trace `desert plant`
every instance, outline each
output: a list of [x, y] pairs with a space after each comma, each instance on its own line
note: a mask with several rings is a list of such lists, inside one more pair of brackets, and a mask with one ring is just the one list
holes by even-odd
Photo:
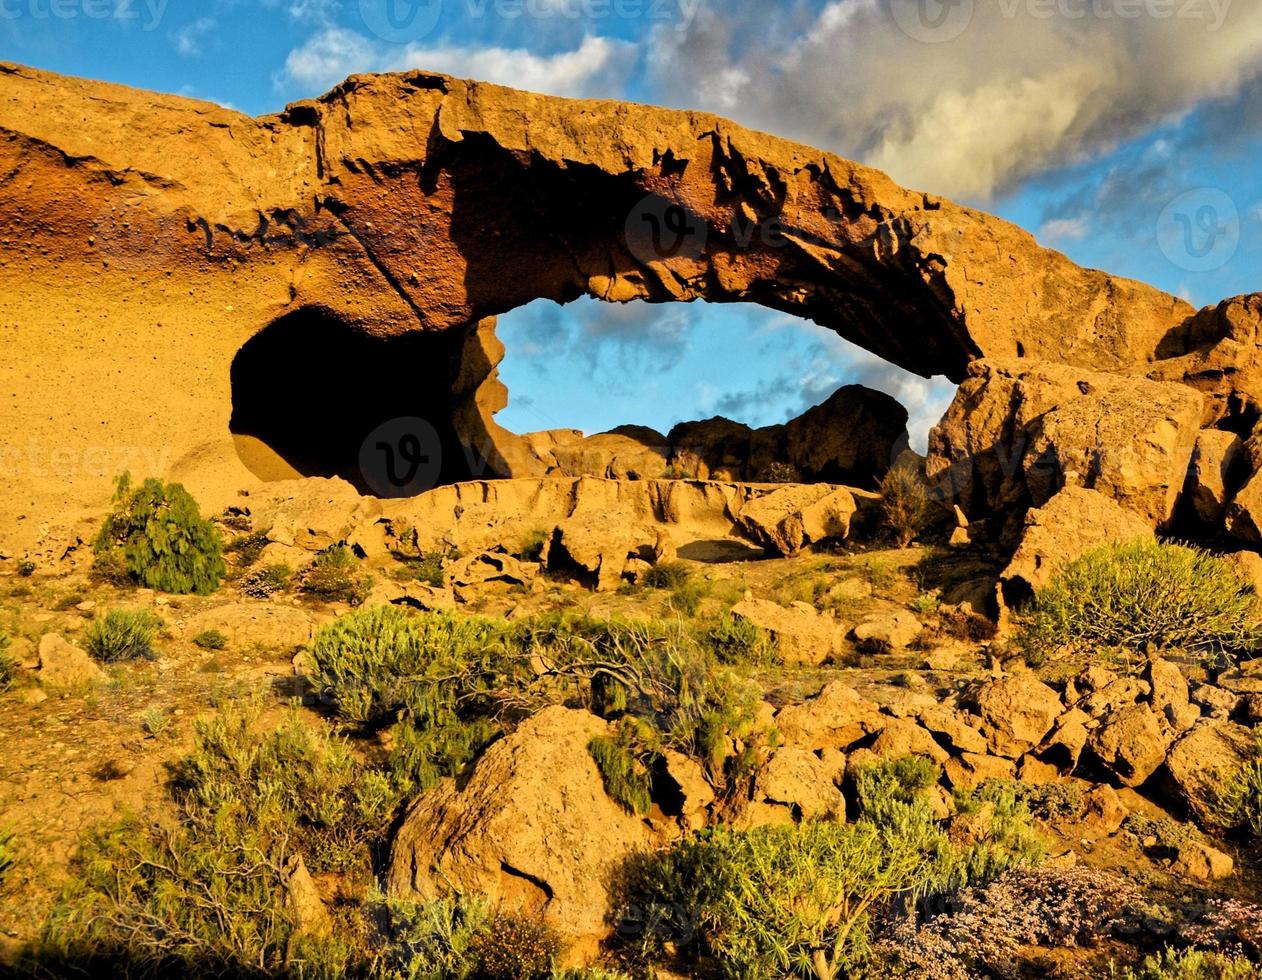
[[896, 545], [901, 548], [910, 545], [925, 527], [929, 513], [929, 497], [925, 484], [919, 473], [909, 465], [896, 465], [887, 472], [880, 484], [881, 508], [884, 523], [893, 535]]
[[18, 565], [18, 576], [24, 578], [28, 578], [32, 576], [36, 570], [36, 565], [32, 560], [21, 560]]
[[157, 659], [152, 645], [163, 624], [161, 619], [151, 611], [140, 609], [115, 609], [95, 618], [87, 627], [84, 633], [84, 642], [87, 652], [94, 658], [105, 663], [115, 663], [139, 659]]
[[746, 619], [725, 613], [704, 631], [702, 638], [706, 646], [712, 651], [719, 662], [725, 664], [766, 666], [776, 661], [776, 643], [768, 632]]
[[335, 545], [320, 554], [299, 573], [300, 589], [305, 594], [327, 601], [342, 601], [354, 606], [362, 604], [371, 592], [373, 581], [372, 577], [359, 571], [358, 560], [350, 549], [344, 545]]
[[228, 639], [220, 630], [211, 628], [200, 633], [192, 639], [192, 643], [199, 648], [208, 651], [221, 651], [227, 647]]
[[239, 569], [248, 569], [257, 563], [270, 542], [267, 531], [260, 530], [242, 534], [225, 545], [224, 552], [233, 556], [235, 565]]
[[552, 976], [554, 964], [564, 950], [564, 944], [559, 934], [539, 919], [528, 917], [522, 914], [500, 911], [493, 916], [487, 928], [474, 936], [469, 946], [469, 953], [473, 966], [473, 976], [478, 980], [545, 980]]
[[676, 943], [687, 954], [714, 958], [721, 976], [733, 978], [812, 977], [831, 980], [860, 958], [866, 947], [870, 914], [898, 898], [915, 896], [938, 879], [949, 844], [924, 807], [904, 806], [888, 813], [892, 822], [882, 826], [865, 819], [854, 823], [808, 822], [796, 827], [761, 827], [744, 833], [720, 829], [686, 840], [632, 870], [627, 895], [638, 919], [639, 953], [650, 958], [660, 955], [666, 943]]
[[1082, 648], [1132, 648], [1144, 645], [1181, 648], [1207, 655], [1253, 651], [1262, 646], [1262, 622], [1256, 593], [1234, 566], [1198, 548], [1141, 540], [1126, 544], [1112, 545], [1091, 551], [1068, 564], [1047, 586], [1039, 590], [1023, 612], [1018, 641], [1035, 656], [1064, 645]]
[[1252, 980], [1258, 976], [1258, 966], [1242, 957], [1234, 957], [1191, 949], [1181, 950], [1168, 948], [1156, 955], [1149, 956], [1136, 968], [1114, 973], [1117, 980]]
[[145, 710], [141, 717], [141, 728], [147, 734], [156, 738], [160, 737], [171, 728], [171, 716], [166, 711], [158, 707], [152, 707]]
[[0, 826], [0, 888], [4, 885], [7, 877], [17, 860], [17, 833], [12, 827]]
[[802, 476], [799, 470], [789, 462], [775, 461], [766, 466], [759, 475], [760, 482], [769, 483], [802, 483]]
[[0, 694], [5, 693], [11, 689], [17, 680], [19, 665], [15, 659], [9, 654], [8, 649], [10, 639], [7, 633], [0, 632]]
[[113, 511], [103, 524], [93, 547], [103, 566], [118, 569], [120, 557], [131, 579], [145, 587], [176, 594], [194, 593], [204, 595], [217, 589], [226, 571], [219, 532], [211, 522], [202, 518], [196, 502], [180, 483], [167, 485], [156, 479], [148, 479], [134, 489], [127, 473], [117, 479]]
[[406, 708], [427, 725], [449, 719], [456, 709], [456, 701], [471, 689], [498, 687], [506, 675], [523, 669], [509, 653], [507, 632], [503, 624], [475, 617], [459, 617], [445, 613], [415, 614], [389, 605], [353, 611], [320, 630], [312, 643], [310, 676], [318, 691], [330, 700], [344, 717], [357, 722], [371, 721]]
[[266, 599], [289, 588], [294, 571], [289, 565], [282, 563], [274, 563], [261, 568], [252, 570], [241, 579], [239, 586], [241, 592], [249, 598]]
[[1227, 772], [1216, 791], [1214, 803], [1217, 814], [1224, 826], [1247, 828], [1255, 837], [1262, 837], [1262, 729], [1255, 729], [1253, 746], [1249, 757], [1233, 770]]
[[684, 562], [667, 560], [658, 562], [645, 573], [642, 581], [647, 587], [668, 591], [673, 608], [687, 616], [695, 615], [701, 602], [709, 592], [708, 583], [697, 577]]
[[381, 901], [379, 911], [385, 919], [389, 940], [378, 961], [378, 972], [384, 980], [445, 980], [469, 977], [473, 967], [473, 942], [490, 927], [491, 915], [486, 901], [480, 897], [459, 895], [452, 898], [416, 903], [395, 899]]
[[643, 740], [636, 737], [635, 724], [631, 719], [624, 719], [612, 735], [597, 735], [588, 743], [588, 751], [599, 768], [607, 794], [632, 814], [647, 815], [651, 805], [651, 779], [649, 771], [638, 749]]

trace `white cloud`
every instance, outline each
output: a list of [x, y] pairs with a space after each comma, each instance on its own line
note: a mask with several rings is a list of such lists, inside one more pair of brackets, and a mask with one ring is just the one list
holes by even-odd
[[639, 48], [633, 43], [589, 35], [574, 49], [544, 56], [516, 48], [445, 45], [425, 46], [413, 44], [401, 49], [393, 45], [376, 44], [357, 32], [342, 28], [329, 28], [313, 36], [301, 47], [289, 53], [281, 81], [299, 85], [313, 93], [326, 90], [356, 72], [399, 71], [420, 68], [561, 96], [582, 97], [620, 95], [636, 66]]
[[1076, 241], [1085, 238], [1089, 230], [1088, 218], [1083, 214], [1072, 218], [1058, 218], [1049, 220], [1043, 223], [1039, 229], [1037, 237], [1044, 243], [1052, 244]]
[[216, 20], [209, 17], [203, 17], [176, 30], [171, 34], [171, 39], [178, 53], [185, 57], [192, 57], [202, 54], [204, 41], [212, 34], [217, 26]]
[[[834, 0], [804, 24], [800, 5], [769, 5], [761, 0], [730, 0], [721, 10], [710, 8], [685, 29], [658, 30], [650, 58], [658, 90], [675, 103], [700, 102], [700, 107], [737, 116], [742, 122], [803, 140], [887, 170], [899, 182], [941, 193], [982, 200], [1048, 168], [1089, 158], [1207, 101], [1234, 95], [1262, 72], [1262, 0], [1165, 4], [1157, 0], [1056, 0], [972, 0], [972, 17], [956, 38], [938, 43], [922, 43], [901, 30], [890, 8], [914, 9], [915, 0]], [[1141, 13], [1124, 18], [1123, 8]]]

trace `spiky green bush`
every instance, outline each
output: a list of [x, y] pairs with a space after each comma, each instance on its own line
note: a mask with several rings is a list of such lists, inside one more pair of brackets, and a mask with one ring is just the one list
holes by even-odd
[[103, 525], [93, 547], [102, 568], [123, 567], [134, 581], [145, 587], [174, 594], [209, 594], [218, 588], [226, 572], [221, 535], [211, 522], [202, 518], [196, 500], [179, 484], [167, 485], [152, 477], [134, 489], [127, 473], [117, 479], [114, 509]]
[[335, 545], [320, 554], [299, 573], [299, 588], [303, 593], [325, 601], [341, 601], [353, 606], [361, 605], [371, 593], [373, 582], [372, 576], [359, 570], [359, 562], [350, 548], [343, 545]]
[[1262, 610], [1251, 585], [1233, 565], [1195, 547], [1142, 540], [1093, 550], [1070, 563], [1045, 587], [1039, 590], [1023, 612], [1018, 639], [1027, 652], [1037, 657], [1065, 645], [1080, 648], [1136, 648], [1148, 644], [1161, 648], [1178, 648], [1210, 655], [1250, 652], [1262, 648]]
[[776, 643], [768, 632], [746, 619], [732, 615], [729, 611], [704, 630], [703, 641], [721, 663], [733, 665], [767, 666], [776, 661]]
[[620, 725], [612, 735], [597, 735], [588, 743], [588, 750], [601, 773], [606, 793], [629, 812], [638, 815], [646, 815], [651, 807], [651, 778], [640, 751], [641, 740], [636, 739], [635, 726], [628, 718], [627, 723]]
[[1147, 957], [1140, 966], [1117, 974], [1118, 980], [1254, 980], [1259, 974], [1259, 966], [1241, 957], [1232, 957], [1217, 953], [1167, 948], [1159, 954]]
[[1254, 732], [1254, 745], [1250, 756], [1234, 770], [1227, 773], [1216, 791], [1214, 805], [1219, 819], [1225, 827], [1246, 827], [1255, 837], [1262, 837], [1262, 727]]
[[192, 643], [200, 649], [210, 651], [222, 651], [228, 646], [228, 637], [217, 629], [212, 628], [201, 632], [192, 639]]
[[114, 609], [91, 621], [84, 632], [84, 641], [87, 652], [95, 659], [104, 663], [116, 663], [139, 659], [156, 659], [153, 644], [164, 623], [157, 615], [147, 610], [139, 609]]

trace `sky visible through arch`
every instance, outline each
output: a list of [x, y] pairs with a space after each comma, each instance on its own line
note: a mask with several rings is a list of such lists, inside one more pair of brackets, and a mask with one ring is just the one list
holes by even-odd
[[[352, 72], [426, 68], [560, 95], [622, 99], [704, 109], [885, 169], [898, 181], [1006, 216], [1082, 264], [1147, 281], [1200, 305], [1259, 288], [1262, 270], [1262, 169], [1254, 165], [1262, 139], [1262, 0], [221, 0], [0, 0], [0, 59], [219, 102], [253, 115], [274, 111], [289, 101], [318, 95]], [[827, 395], [826, 385], [860, 381], [901, 397], [922, 429], [948, 391], [869, 358], [818, 328], [757, 308], [734, 306], [599, 307], [584, 303], [561, 309], [538, 303], [505, 318], [511, 360], [504, 368], [515, 401], [502, 418], [514, 427], [573, 426], [593, 431], [621, 421], [667, 426], [671, 420], [721, 412], [754, 424], [779, 421]]]

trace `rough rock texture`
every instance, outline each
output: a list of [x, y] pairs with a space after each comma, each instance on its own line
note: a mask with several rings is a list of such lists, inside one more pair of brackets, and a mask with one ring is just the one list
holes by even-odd
[[1216, 429], [1205, 429], [1198, 434], [1188, 472], [1184, 495], [1185, 505], [1202, 525], [1213, 526], [1221, 524], [1228, 505], [1248, 473], [1248, 464], [1242, 440], [1233, 433]]
[[1005, 596], [1011, 601], [1025, 596], [1047, 584], [1063, 566], [1086, 552], [1103, 545], [1153, 537], [1153, 530], [1140, 516], [1124, 508], [1099, 492], [1069, 486], [1055, 495], [1045, 506], [1028, 512], [1025, 519], [1025, 528], [1018, 547], [1009, 564], [1000, 575]]
[[608, 909], [609, 872], [622, 860], [651, 842], [644, 824], [607, 797], [599, 770], [586, 749], [591, 737], [608, 732], [608, 724], [585, 712], [555, 707], [546, 709], [485, 751], [462, 790], [449, 780], [421, 797], [409, 810], [394, 841], [387, 885], [393, 894], [435, 898], [458, 891], [487, 895], [494, 903], [538, 914], [569, 936], [594, 937], [606, 932], [604, 917]]
[[1220, 822], [1222, 815], [1216, 804], [1217, 792], [1234, 771], [1249, 759], [1254, 749], [1254, 736], [1248, 728], [1231, 722], [1207, 720], [1200, 723], [1174, 744], [1166, 760], [1166, 771], [1174, 789], [1187, 806], [1189, 813], [1204, 825], [1211, 826]]
[[[219, 106], [0, 65], [0, 243], [0, 309], [10, 330], [0, 371], [0, 431], [15, 437], [4, 469], [17, 477], [0, 503], [0, 523], [21, 541], [42, 534], [40, 524], [107, 502], [110, 476], [123, 470], [179, 479], [212, 511], [263, 480], [312, 474], [355, 476], [361, 448], [378, 423], [410, 415], [436, 419], [442, 470], [464, 479], [531, 465], [529, 447], [511, 440], [489, 419], [504, 398], [484, 320], [542, 297], [565, 302], [584, 294], [607, 300], [754, 302], [811, 319], [912, 372], [963, 379], [970, 360], [1021, 355], [1109, 369], [1142, 368], [1157, 354], [1179, 355], [1178, 328], [1194, 312], [1184, 302], [1147, 286], [1079, 267], [1008, 222], [896, 184], [877, 171], [704, 114], [611, 102], [575, 102], [422, 72], [353, 77], [325, 96], [257, 120]], [[313, 377], [336, 378], [318, 408], [340, 437], [315, 443], [302, 425]], [[668, 213], [686, 219], [686, 234], [654, 237], [652, 229]], [[295, 357], [300, 362], [278, 391], [262, 384]], [[280, 419], [260, 409], [290, 403], [298, 407]], [[317, 458], [283, 450], [289, 438]]]
[[1100, 490], [1155, 527], [1169, 522], [1185, 481], [1201, 418], [1201, 397], [1183, 384], [1154, 382], [1025, 359], [975, 362], [940, 424], [931, 431], [925, 474], [944, 499], [958, 499], [969, 514], [1043, 505], [1067, 484]]
[[844, 756], [841, 761], [842, 772], [838, 772], [836, 762], [826, 761], [809, 750], [796, 746], [786, 746], [775, 751], [755, 779], [754, 799], [765, 804], [788, 806], [795, 817], [802, 819], [822, 818], [831, 815], [845, 816], [845, 800], [836, 784], [844, 774]]
[[751, 540], [780, 555], [793, 557], [808, 545], [832, 539], [844, 540], [849, 536], [852, 520], [860, 507], [874, 504], [878, 498], [873, 495], [823, 484], [807, 485], [790, 484], [754, 498], [742, 507], [738, 516], [738, 522], [743, 531]]
[[1013, 760], [1036, 747], [1051, 730], [1064, 707], [1058, 694], [1032, 674], [1022, 673], [986, 683], [976, 695], [977, 710], [984, 724], [984, 731], [994, 753]]
[[39, 660], [39, 681], [43, 686], [55, 689], [71, 689], [105, 683], [109, 678], [105, 671], [83, 650], [55, 634], [49, 633], [41, 638], [38, 650]]
[[844, 683], [837, 681], [826, 685], [816, 697], [801, 703], [784, 707], [775, 715], [775, 724], [786, 744], [796, 745], [811, 750], [844, 749], [868, 735], [878, 731], [885, 725], [878, 704], [866, 698]]
[[749, 622], [768, 632], [775, 639], [778, 656], [787, 664], [820, 665], [841, 650], [845, 631], [835, 617], [804, 602], [796, 602], [787, 608], [769, 600], [757, 598], [748, 598], [732, 607], [731, 615]]

